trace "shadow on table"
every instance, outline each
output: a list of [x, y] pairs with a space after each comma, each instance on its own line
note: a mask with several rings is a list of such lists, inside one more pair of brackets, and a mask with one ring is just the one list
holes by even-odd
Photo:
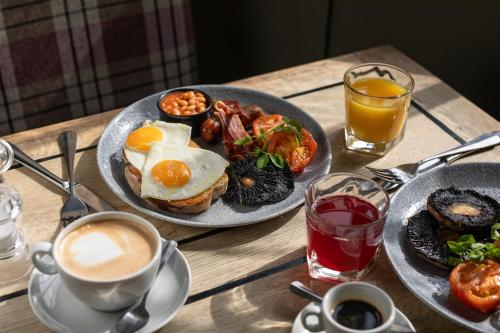
[[[291, 281], [298, 280], [310, 286], [321, 294], [330, 288], [331, 284], [312, 280], [308, 277], [305, 263], [296, 266], [246, 284], [215, 296], [211, 300], [210, 309], [215, 331], [229, 331], [236, 328], [241, 331], [248, 332], [290, 332], [295, 317], [308, 302], [304, 299], [291, 293], [288, 288]], [[305, 249], [301, 248], [262, 267], [257, 271], [261, 272], [277, 266], [294, 258], [304, 257]]]
[[[47, 191], [51, 193], [60, 197], [60, 207], [62, 207], [66, 199], [66, 195], [64, 190], [60, 189], [50, 182], [25, 167], [23, 167], [17, 170], [24, 175], [29, 178], [34, 182], [38, 184], [42, 187]], [[62, 229], [62, 224], [60, 220], [58, 220], [59, 222], [56, 229], [48, 241], [53, 241], [57, 236]], [[43, 200], [43, 195], [41, 192], [39, 200]], [[15, 188], [17, 184], [10, 184]], [[22, 192], [21, 195], [22, 197]]]
[[[187, 243], [182, 245], [182, 251], [200, 251], [215, 250], [220, 249], [222, 245], [228, 248], [233, 248], [231, 253], [235, 254], [234, 252], [241, 244], [250, 243], [266, 236], [277, 230], [290, 221], [300, 210], [300, 206], [290, 211], [271, 220], [247, 226], [224, 229], [224, 232], [212, 236], [206, 241], [199, 241]], [[252, 255], [255, 255], [257, 249], [252, 248]], [[262, 246], [262, 251], [266, 251], [266, 248]], [[245, 249], [241, 249], [241, 251], [246, 251]]]
[[412, 98], [418, 102], [425, 101], [425, 107], [428, 112], [435, 108], [461, 97], [458, 93], [452, 90], [445, 82], [439, 82], [423, 89], [417, 90], [414, 94]]
[[344, 124], [342, 124], [330, 129], [327, 134], [330, 142], [332, 153], [332, 166], [330, 172], [360, 172], [365, 165], [367, 165], [380, 158], [379, 156], [370, 155], [352, 151], [346, 149], [345, 145]]

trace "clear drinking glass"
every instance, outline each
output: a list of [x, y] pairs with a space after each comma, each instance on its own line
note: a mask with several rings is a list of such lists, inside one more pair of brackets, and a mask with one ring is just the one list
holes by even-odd
[[347, 173], [332, 173], [319, 178], [312, 182], [307, 188], [305, 202], [308, 240], [307, 257], [309, 273], [311, 277], [329, 281], [350, 281], [360, 279], [374, 264], [382, 238], [383, 227], [386, 219], [390, 201], [387, 193], [374, 181], [359, 175]]
[[0, 273], [0, 286], [12, 284], [25, 277], [31, 272], [32, 268], [30, 257], [30, 249], [27, 243], [23, 232], [17, 227], [17, 223], [20, 217], [22, 203], [19, 195], [14, 189], [7, 185], [3, 184], [3, 174], [11, 167], [14, 157], [13, 151], [9, 143], [0, 138]]
[[408, 110], [411, 100], [411, 94], [414, 88], [414, 81], [409, 73], [397, 67], [379, 63], [368, 63], [352, 67], [345, 72], [344, 77], [345, 96], [346, 106], [345, 112], [346, 118], [345, 135], [346, 145], [348, 149], [382, 156], [391, 148], [402, 140], [404, 133]]

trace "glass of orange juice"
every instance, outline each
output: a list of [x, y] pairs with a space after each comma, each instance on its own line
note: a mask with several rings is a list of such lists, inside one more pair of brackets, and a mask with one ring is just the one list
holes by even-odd
[[346, 107], [346, 122], [345, 133], [346, 145], [348, 149], [382, 156], [391, 148], [402, 140], [412, 93], [414, 86], [414, 81], [409, 73], [395, 66], [378, 63], [367, 63], [351, 67], [344, 75], [344, 80]]

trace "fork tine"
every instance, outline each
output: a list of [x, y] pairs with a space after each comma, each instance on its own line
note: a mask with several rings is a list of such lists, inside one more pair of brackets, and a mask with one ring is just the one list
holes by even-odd
[[375, 174], [380, 174], [391, 175], [394, 173], [389, 169], [379, 169], [366, 166], [365, 168], [366, 168], [371, 172]]
[[376, 175], [376, 177], [377, 177], [388, 182], [395, 183], [401, 183], [402, 181], [402, 180], [395, 177], [386, 176], [382, 175]]
[[375, 169], [373, 170], [369, 169], [369, 171], [375, 175], [379, 176], [394, 177], [396, 176], [396, 174], [390, 170], [382, 170]]
[[371, 171], [385, 171], [389, 169], [380, 168], [376, 168], [368, 166], [366, 166], [364, 167]]
[[375, 176], [382, 179], [390, 182], [402, 184], [404, 181], [398, 174], [394, 173], [393, 173], [389, 175], [383, 174], [375, 174]]
[[375, 171], [371, 171], [374, 175], [381, 176], [391, 177], [395, 177], [395, 173], [391, 172], [383, 172]]

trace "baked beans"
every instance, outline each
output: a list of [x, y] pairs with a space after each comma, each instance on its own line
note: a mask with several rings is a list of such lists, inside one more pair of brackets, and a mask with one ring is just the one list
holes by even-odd
[[175, 115], [186, 116], [202, 113], [206, 110], [206, 100], [203, 94], [199, 92], [191, 91], [187, 91], [185, 92], [173, 92], [163, 97], [160, 101], [160, 106], [161, 110], [167, 113]]

